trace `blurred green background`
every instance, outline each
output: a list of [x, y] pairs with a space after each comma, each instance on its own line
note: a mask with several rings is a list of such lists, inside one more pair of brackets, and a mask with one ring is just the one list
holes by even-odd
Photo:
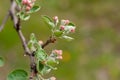
[[[76, 39], [72, 42], [68, 42], [63, 40], [58, 40], [55, 44], [51, 44], [45, 48], [47, 52], [51, 52], [48, 50], [55, 49], [62, 49], [64, 53], [63, 54], [64, 59], [61, 62], [58, 66], [58, 70], [56, 71], [52, 71], [52, 73], [46, 76], [56, 76], [58, 80], [120, 80], [120, 0], [38, 0], [38, 5], [39, 3], [42, 7], [40, 11], [36, 13], [32, 14], [32, 15], [29, 21], [23, 22], [22, 23], [22, 30], [28, 41], [30, 33], [35, 33], [38, 40], [42, 40], [45, 41], [48, 39], [50, 32], [46, 25], [44, 23], [41, 18], [41, 15], [48, 15], [52, 17], [56, 15], [61, 19], [68, 19], [74, 22], [77, 26], [75, 35], [74, 33], [70, 35]], [[0, 56], [4, 57], [5, 62], [5, 66], [0, 68], [0, 80], [6, 80], [6, 75], [7, 77], [8, 73], [15, 69], [23, 69], [29, 72], [29, 58], [23, 56], [24, 51], [23, 49], [19, 38], [13, 27], [13, 24], [10, 19], [9, 19], [5, 26], [5, 27], [1, 33], [0, 31]], [[9, 0], [0, 0], [0, 23], [1, 23], [6, 14], [10, 4]]]

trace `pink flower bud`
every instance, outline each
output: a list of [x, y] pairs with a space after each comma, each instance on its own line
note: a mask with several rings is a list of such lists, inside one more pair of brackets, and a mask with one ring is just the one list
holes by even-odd
[[59, 21], [58, 18], [58, 16], [54, 16], [53, 19], [56, 24], [57, 25]]
[[61, 25], [60, 28], [60, 30], [65, 30], [65, 26]]
[[75, 32], [75, 27], [72, 27], [70, 31], [71, 32]]
[[71, 22], [69, 20], [61, 20], [61, 25], [67, 25]]
[[22, 0], [22, 4], [25, 5], [27, 4], [27, 0]]
[[54, 16], [53, 18], [55, 21], [58, 20], [58, 16]]
[[61, 56], [57, 56], [56, 58], [61, 60], [62, 59], [64, 58]]
[[43, 45], [43, 41], [41, 39], [38, 43], [41, 45]]
[[69, 20], [65, 20], [65, 24], [69, 24], [71, 22]]
[[26, 11], [29, 11], [31, 8], [32, 7], [26, 6]]
[[55, 77], [51, 77], [50, 80], [56, 80], [56, 78]]
[[62, 54], [62, 50], [54, 50], [53, 52], [59, 56], [63, 55]]

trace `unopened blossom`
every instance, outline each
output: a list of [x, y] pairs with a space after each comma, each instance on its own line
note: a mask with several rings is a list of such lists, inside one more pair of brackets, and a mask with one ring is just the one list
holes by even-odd
[[65, 30], [65, 26], [63, 25], [61, 25], [60, 28], [60, 30]]
[[72, 27], [70, 30], [70, 32], [75, 32], [75, 27]]
[[55, 50], [52, 52], [60, 56], [62, 55], [62, 50]]
[[64, 58], [61, 56], [57, 56], [56, 58], [61, 60], [62, 59]]
[[28, 11], [33, 7], [36, 0], [22, 0], [22, 4], [26, 6], [25, 7], [26, 11]]
[[67, 25], [71, 22], [69, 20], [61, 20], [61, 25]]
[[26, 6], [26, 11], [29, 11], [31, 8], [32, 7]]
[[51, 77], [50, 80], [56, 80], [56, 78], [55, 77]]
[[41, 45], [43, 45], [43, 41], [41, 39], [38, 43]]
[[53, 19], [56, 25], [57, 24], [58, 24], [59, 21], [58, 16], [54, 16]]
[[56, 56], [54, 57], [57, 59], [63, 59], [62, 54], [62, 50], [53, 50], [53, 52]]
[[75, 32], [75, 27], [73, 26], [65, 26], [65, 31], [71, 32]]

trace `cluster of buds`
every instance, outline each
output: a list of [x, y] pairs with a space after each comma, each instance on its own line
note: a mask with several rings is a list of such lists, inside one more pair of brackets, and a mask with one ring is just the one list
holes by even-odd
[[59, 26], [59, 29], [62, 31], [66, 31], [67, 33], [71, 32], [75, 32], [75, 26], [69, 24], [72, 23], [68, 20], [64, 20], [64, 19], [60, 21], [60, 25], [58, 25], [59, 21], [58, 16], [54, 16], [53, 19], [54, 22], [56, 26]]
[[43, 45], [43, 41], [41, 40], [37, 42], [41, 45]]
[[70, 21], [68, 20], [62, 20], [61, 19], [60, 30], [70, 32], [75, 32], [75, 28], [76, 27], [72, 26], [69, 25]]
[[56, 78], [54, 77], [52, 77], [48, 80], [56, 80]]
[[25, 6], [25, 10], [28, 11], [33, 7], [36, 0], [22, 0], [22, 4]]
[[51, 52], [56, 55], [56, 57], [55, 55], [56, 59], [63, 59], [62, 54], [62, 50], [56, 50], [56, 49]]

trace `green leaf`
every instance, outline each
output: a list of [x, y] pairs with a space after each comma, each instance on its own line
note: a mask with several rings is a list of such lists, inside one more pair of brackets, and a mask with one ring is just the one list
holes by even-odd
[[54, 57], [48, 57], [47, 62], [48, 65], [50, 65], [54, 66], [59, 63]]
[[25, 21], [29, 19], [30, 17], [30, 15], [24, 15], [20, 17], [22, 18], [21, 19]]
[[46, 65], [44, 67], [40, 72], [42, 75], [49, 73], [51, 71], [51, 67], [50, 67]]
[[15, 70], [8, 75], [7, 80], [28, 80], [28, 75], [26, 71], [19, 69], [17, 70]]
[[4, 61], [2, 57], [0, 57], [0, 66], [1, 68], [4, 64]]
[[25, 21], [29, 19], [30, 17], [30, 15], [28, 14], [23, 13], [25, 12], [21, 12], [17, 14], [20, 18], [21, 20], [25, 20]]
[[33, 6], [31, 10], [30, 8], [30, 12], [29, 10], [28, 13], [33, 13], [39, 11], [41, 7], [39, 6]]
[[37, 59], [37, 60], [42, 62], [46, 60], [47, 56], [47, 53], [43, 50], [45, 49], [40, 48], [42, 49], [38, 48], [40, 49], [37, 49], [36, 53], [35, 51], [35, 55]]
[[37, 64], [37, 68], [38, 72], [41, 72], [44, 67], [44, 63], [43, 65], [41, 61], [38, 61]]
[[74, 38], [67, 36], [63, 36], [60, 38], [66, 39], [64, 40], [70, 41], [74, 39]]
[[52, 19], [47, 16], [43, 15], [42, 17], [45, 22], [49, 27], [51, 29], [53, 29], [55, 26], [54, 21], [53, 23]]
[[30, 38], [30, 40], [34, 42], [34, 43], [38, 41], [37, 40], [34, 33], [31, 33]]
[[67, 25], [71, 26], [75, 26], [75, 24], [71, 22]]
[[28, 46], [28, 47], [31, 51], [35, 51], [40, 48], [41, 50], [41, 45], [39, 44], [36, 38], [34, 33], [33, 32], [30, 36], [30, 39], [27, 46]]
[[63, 33], [63, 31], [56, 30], [54, 33], [55, 36], [57, 37], [61, 37]]

